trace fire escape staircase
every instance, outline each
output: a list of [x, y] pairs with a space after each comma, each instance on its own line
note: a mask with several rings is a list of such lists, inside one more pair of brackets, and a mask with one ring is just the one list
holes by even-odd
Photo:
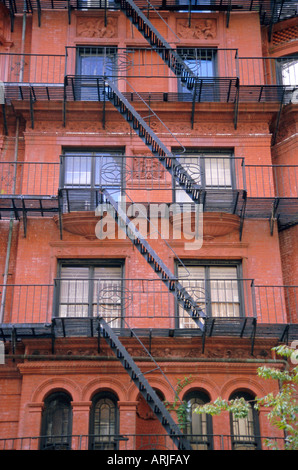
[[[178, 450], [191, 450], [190, 444], [181, 431], [177, 423], [173, 420], [172, 416], [149, 383], [131, 356], [121, 342], [113, 330], [103, 318], [99, 318], [99, 330], [105, 340], [112, 350], [115, 355], [131, 378], [131, 379], [138, 388], [141, 394], [168, 434], [176, 446]], [[133, 336], [133, 332], [131, 329], [131, 333]], [[157, 369], [160, 369], [158, 365]]]
[[[196, 75], [192, 71], [181, 58], [177, 52], [173, 50], [168, 42], [167, 42], [133, 0], [116, 0], [116, 3], [119, 3], [120, 8], [131, 22], [134, 25], [147, 41], [155, 52], [157, 52], [163, 61], [186, 86], [189, 90], [193, 89], [197, 79]], [[148, 7], [150, 4], [148, 1]]]
[[[201, 188], [188, 174], [179, 162], [160, 140], [145, 121], [120, 91], [114, 83], [107, 79], [103, 84], [104, 89], [108, 96], [108, 99], [125, 119], [153, 154], [196, 204], [200, 202]], [[204, 331], [204, 319], [206, 315], [186, 290], [179, 282], [138, 230], [130, 221], [119, 205], [107, 191], [102, 189], [106, 202], [110, 203], [114, 209], [114, 216], [117, 223], [121, 222], [126, 228], [127, 234], [141, 254], [167, 287], [169, 291], [175, 295], [177, 301], [190, 316], [199, 328]], [[100, 325], [103, 331], [103, 335], [119, 360], [130, 375], [148, 404], [179, 449], [190, 450], [191, 446], [185, 438], [167, 410], [119, 340], [116, 335], [103, 319], [100, 319]], [[189, 90], [193, 88], [197, 78], [159, 33], [132, 0], [120, 0], [120, 6], [127, 16], [153, 48], [170, 68], [186, 85]]]
[[155, 158], [156, 156], [165, 169], [171, 174], [182, 189], [184, 189], [195, 203], [201, 203], [202, 187], [195, 182], [183, 167], [179, 161], [168, 149], [161, 141], [131, 104], [119, 90], [116, 85], [109, 80], [105, 80], [105, 89], [107, 93], [109, 101], [110, 101], [147, 146]]
[[[160, 140], [150, 127], [112, 81], [105, 78], [99, 81], [97, 77], [96, 81], [99, 93], [99, 86], [103, 89], [109, 100], [124, 118], [153, 154], [176, 181], [187, 193], [195, 203], [200, 203], [202, 189], [188, 174], [181, 164]], [[204, 332], [204, 320], [206, 315], [197, 303], [179, 282], [138, 230], [130, 221], [119, 205], [107, 190], [101, 189], [105, 199], [113, 208], [114, 217], [119, 226], [125, 227], [126, 232], [139, 252], [175, 297], [178, 303], [190, 316], [199, 328]], [[148, 404], [179, 449], [187, 450], [191, 448], [189, 443], [185, 438], [167, 410], [132, 359], [126, 349], [121, 343], [116, 334], [108, 325], [104, 319], [100, 319], [100, 325], [104, 337], [117, 357], [129, 374]], [[130, 0], [121, 0], [121, 7], [125, 14], [138, 29], [170, 68], [186, 85], [188, 89], [194, 88], [196, 78], [190, 69], [186, 66], [177, 53], [172, 51], [169, 44], [162, 37], [136, 5]]]
[[127, 216], [121, 207], [106, 189], [102, 189], [102, 192], [105, 198], [105, 202], [109, 204], [114, 208], [113, 215], [119, 226], [123, 228], [126, 227], [126, 233], [136, 248], [166, 286], [171, 293], [174, 294], [177, 301], [193, 320], [200, 329], [204, 332], [204, 319], [207, 317], [202, 309], [172, 273], [148, 242]]

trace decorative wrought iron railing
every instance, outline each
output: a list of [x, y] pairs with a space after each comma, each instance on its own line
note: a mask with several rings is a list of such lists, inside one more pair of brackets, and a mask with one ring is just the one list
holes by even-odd
[[[122, 318], [132, 328], [155, 328], [158, 320], [158, 329], [197, 329], [196, 325], [177, 302], [172, 294], [160, 280], [144, 279], [56, 279], [54, 284], [9, 284], [0, 286], [1, 298], [1, 324], [49, 324], [53, 318], [61, 320], [76, 320], [101, 317], [110, 322], [113, 328], [125, 328]], [[254, 319], [261, 324], [297, 324], [298, 300], [298, 286], [271, 285], [255, 285], [254, 281], [249, 279], [201, 279], [186, 277], [182, 279], [177, 279], [205, 312], [210, 319], [224, 319], [233, 320]]]
[[[150, 156], [137, 156], [80, 154], [76, 153], [60, 156], [60, 162], [22, 161], [17, 162], [11, 161], [0, 161], [0, 195], [57, 196], [59, 188], [67, 188], [81, 192], [103, 187], [108, 188], [116, 187], [136, 202], [160, 202], [187, 201], [183, 195], [183, 191], [172, 181], [171, 175], [167, 172], [157, 159]], [[298, 165], [258, 165], [246, 164], [244, 158], [231, 156], [224, 154], [192, 154], [183, 151], [176, 156], [181, 165], [203, 190], [232, 191], [247, 191], [248, 197], [259, 198], [291, 198], [296, 199], [298, 195]], [[172, 191], [176, 191], [176, 196], [173, 197]]]
[[[297, 56], [279, 58], [239, 57], [237, 49], [193, 48], [182, 48], [173, 49], [173, 53], [177, 54], [197, 78], [195, 87], [188, 89], [185, 83], [174, 72], [169, 63], [169, 51], [160, 47], [157, 51], [153, 49], [132, 47], [123, 48], [109, 47], [65, 47], [65, 54], [34, 54], [0, 53], [0, 79], [4, 84], [5, 99], [29, 99], [32, 93], [32, 100], [45, 99], [64, 99], [64, 88], [68, 82], [65, 77], [73, 77], [68, 80], [73, 93], [70, 88], [65, 98], [77, 100], [98, 100], [96, 88], [96, 78], [105, 76], [116, 83], [122, 93], [127, 93], [132, 100], [135, 91], [150, 100], [181, 101], [192, 101], [195, 88], [197, 101], [220, 101], [235, 102], [238, 84], [240, 89], [239, 99], [243, 101], [270, 101], [283, 99], [287, 102], [294, 100], [293, 94], [298, 86], [297, 65]], [[81, 65], [82, 55], [85, 66]], [[90, 64], [85, 65], [89, 56]], [[92, 88], [96, 90], [93, 97]]]
[[[108, 434], [104, 436], [90, 434], [86, 435], [44, 436], [37, 436], [14, 438], [4, 438], [0, 439], [0, 451], [11, 450], [103, 450], [112, 451], [116, 450], [165, 451], [173, 451], [177, 450], [176, 446], [168, 435], [158, 434], [143, 434]], [[270, 450], [270, 442], [277, 450], [284, 450], [286, 446], [285, 438], [272, 436], [247, 436], [243, 435], [240, 440], [236, 440], [234, 435], [228, 434], [210, 434], [198, 435], [184, 435], [190, 442], [193, 450]]]

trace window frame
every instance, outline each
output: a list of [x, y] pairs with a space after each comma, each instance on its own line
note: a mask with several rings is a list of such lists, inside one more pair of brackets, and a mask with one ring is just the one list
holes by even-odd
[[[282, 85], [290, 89], [291, 89], [296, 86], [297, 88], [298, 84], [298, 53], [291, 53], [293, 54], [289, 54], [275, 58], [276, 74], [276, 80], [278, 85]], [[294, 75], [297, 80], [297, 83], [291, 84], [285, 83], [284, 80], [283, 73], [283, 69], [286, 64], [286, 68], [288, 68], [292, 65], [293, 65], [295, 66], [295, 70]], [[297, 74], [296, 71], [296, 67], [297, 69]]]
[[[206, 83], [200, 101], [203, 102], [210, 102], [217, 101], [215, 91], [218, 87], [215, 79], [218, 77], [218, 47], [202, 47], [178, 46], [176, 51], [180, 58], [198, 79], [208, 79], [208, 83]], [[177, 77], [177, 85], [178, 101], [193, 101], [193, 89], [188, 89], [186, 85], [183, 84], [180, 77]], [[202, 67], [202, 63], [207, 70], [207, 75], [201, 75], [196, 68]], [[206, 88], [211, 93], [212, 99], [206, 99]], [[207, 60], [209, 51], [211, 54], [211, 61]], [[186, 58], [193, 55], [194, 59]], [[210, 75], [209, 66], [212, 70]], [[205, 59], [203, 58], [205, 53]], [[193, 62], [195, 64], [194, 68]]]
[[[213, 450], [213, 429], [212, 416], [206, 413], [205, 415], [207, 432], [206, 440], [204, 440], [203, 434], [201, 440], [196, 440], [195, 436], [192, 440], [192, 432], [190, 435], [187, 431], [187, 428], [190, 427], [192, 431], [192, 419], [193, 413], [188, 413], [187, 416], [189, 420], [189, 424], [188, 422], [183, 429], [184, 434], [186, 434], [189, 440], [191, 445], [195, 444], [200, 445], [208, 445], [208, 449], [205, 450]], [[185, 402], [187, 402], [187, 407], [189, 401], [194, 399], [200, 401], [202, 405], [210, 402], [210, 398], [208, 397], [207, 393], [201, 390], [191, 390], [184, 395], [183, 400]]]
[[[123, 197], [126, 187], [126, 162], [125, 151], [123, 147], [115, 148], [105, 147], [99, 148], [82, 148], [78, 147], [74, 148], [65, 147], [62, 151], [62, 163], [60, 169], [59, 185], [60, 189], [73, 192], [77, 191], [81, 194], [81, 200], [74, 202], [80, 205], [84, 204], [84, 192], [87, 199], [87, 208], [77, 210], [92, 210], [92, 208], [96, 209], [96, 190], [102, 187], [107, 189], [112, 188], [119, 188], [119, 195]], [[66, 162], [68, 155], [69, 157], [86, 158], [91, 158], [90, 180], [90, 184], [66, 184], [66, 178], [67, 162]], [[121, 161], [119, 167], [121, 173], [120, 177], [119, 186], [111, 183], [110, 185], [106, 184], [98, 184], [96, 181], [96, 173], [97, 157], [99, 160], [103, 157], [109, 157], [107, 156], [118, 157]], [[68, 209], [72, 201], [67, 200]], [[85, 207], [86, 205], [86, 199], [85, 201]]]
[[[215, 4], [215, 0], [205, 0], [201, 3], [200, 4], [200, 0], [191, 0], [190, 2], [190, 6], [189, 3], [185, 0], [176, 0], [176, 3], [182, 8], [177, 11], [189, 11], [189, 8], [192, 13], [212, 13], [213, 10], [204, 9], [202, 10], [199, 8], [202, 6], [207, 6], [205, 7], [211, 6]], [[198, 7], [194, 9], [193, 8], [193, 7]]]
[[[76, 90], [75, 92], [77, 99], [84, 101], [104, 101], [108, 98], [105, 97], [106, 89], [104, 83], [99, 89], [92, 83], [92, 79], [107, 77], [112, 83], [117, 83], [118, 77], [118, 45], [101, 45], [91, 44], [87, 45], [81, 44], [82, 45], [76, 44], [76, 53], [75, 76], [79, 79], [76, 85]], [[84, 57], [82, 54], [88, 50], [92, 50], [98, 53], [90, 53], [90, 57], [96, 57], [102, 59], [103, 64], [99, 66], [102, 61], [98, 61], [97, 67], [102, 68], [102, 74], [93, 74], [83, 75], [82, 72], [83, 67], [82, 60]], [[112, 74], [108, 71], [109, 64], [111, 64], [111, 70]], [[82, 77], [86, 77], [85, 81]]]
[[[96, 445], [95, 438], [96, 434], [94, 433], [95, 429], [95, 422], [96, 408], [99, 401], [107, 399], [111, 401], [114, 405], [115, 417], [114, 427], [115, 429], [114, 434], [116, 437], [119, 433], [119, 410], [117, 404], [118, 400], [117, 396], [113, 393], [108, 391], [100, 391], [94, 395], [92, 399], [92, 403], [90, 411], [89, 420], [89, 439], [88, 446], [89, 450], [94, 450], [94, 446]], [[118, 450], [119, 446], [119, 442], [117, 439], [113, 444], [113, 449], [109, 450]], [[109, 428], [111, 425], [109, 422]], [[104, 439], [102, 442], [104, 443]]]
[[[243, 284], [242, 279], [243, 281], [242, 264], [242, 260], [213, 260], [201, 259], [197, 260], [193, 259], [181, 259], [186, 268], [193, 266], [200, 266], [205, 268], [204, 271], [205, 275], [204, 280], [204, 288], [207, 294], [209, 292], [210, 294], [207, 298], [207, 306], [206, 303], [206, 296], [205, 299], [205, 312], [207, 317], [216, 319], [221, 318], [245, 318], [245, 298]], [[235, 267], [236, 271], [239, 303], [239, 316], [227, 317], [223, 317], [212, 315], [211, 283], [212, 279], [207, 275], [210, 267]], [[175, 322], [177, 328], [186, 328], [180, 326], [180, 320], [179, 309], [182, 307], [179, 307], [178, 302], [175, 302]], [[178, 273], [178, 267], [183, 265], [176, 259], [175, 266], [175, 275], [179, 280]]]
[[[237, 398], [243, 397], [247, 401], [254, 403], [250, 403], [252, 414], [253, 434], [252, 439], [240, 440], [235, 437], [234, 430], [234, 423], [238, 420], [234, 418], [233, 413], [230, 413], [231, 442], [233, 450], [236, 445], [242, 445], [254, 446], [255, 450], [261, 450], [260, 427], [259, 418], [257, 410], [255, 410], [254, 405], [255, 398], [253, 394], [249, 392], [245, 391], [236, 391], [230, 395], [230, 400]], [[248, 419], [247, 417], [243, 419]]]
[[[53, 314], [53, 318], [72, 318], [74, 317], [62, 316], [59, 315], [60, 311], [61, 277], [61, 271], [63, 267], [85, 267], [89, 269], [89, 273], [91, 273], [91, 277], [88, 277], [88, 315], [86, 316], [82, 315], [74, 318], [95, 318], [93, 314], [94, 285], [93, 280], [95, 280], [94, 273], [94, 268], [99, 267], [105, 267], [109, 268], [116, 267], [120, 268], [121, 272], [121, 276], [119, 279], [121, 292], [124, 292], [125, 286], [125, 260], [120, 258], [116, 258], [114, 259], [59, 259], [57, 265], [57, 278], [55, 282], [54, 296], [54, 300], [53, 304], [54, 308]], [[124, 308], [123, 303], [121, 300], [120, 311], [121, 318], [119, 327], [123, 327], [124, 313]]]
[[[201, 176], [202, 181], [201, 186], [203, 190], [233, 191], [237, 188], [236, 173], [236, 166], [234, 151], [231, 149], [214, 149], [210, 148], [206, 149], [200, 148], [186, 148], [186, 151], [180, 157], [189, 157], [191, 158], [197, 156], [199, 160], [202, 157], [202, 172], [201, 170], [202, 178]], [[222, 159], [226, 158], [230, 160], [229, 171], [230, 178], [231, 182], [231, 186], [224, 186], [221, 188], [217, 185], [206, 185], [206, 167], [205, 163], [207, 158]], [[176, 202], [176, 197], [177, 191], [184, 191], [178, 184], [173, 175], [172, 180], [172, 195], [173, 202]], [[178, 161], [179, 159], [179, 150], [175, 148], [172, 150]], [[200, 167], [201, 169], [201, 162]]]
[[[45, 399], [44, 402], [44, 409], [42, 414], [41, 425], [41, 433], [40, 450], [49, 450], [49, 446], [53, 448], [51, 450], [56, 450], [56, 445], [59, 449], [59, 446], [66, 447], [71, 450], [72, 432], [72, 411], [71, 402], [72, 398], [67, 392], [61, 391], [50, 393]], [[66, 407], [68, 414], [68, 419], [67, 426], [68, 430], [65, 441], [62, 436], [58, 436], [54, 438], [55, 441], [61, 438], [61, 442], [55, 442], [50, 444], [46, 444], [49, 439], [52, 440], [52, 438], [46, 434], [47, 429], [49, 425], [50, 413], [50, 406], [54, 401], [60, 399], [62, 405], [62, 400], [64, 403], [68, 402]]]

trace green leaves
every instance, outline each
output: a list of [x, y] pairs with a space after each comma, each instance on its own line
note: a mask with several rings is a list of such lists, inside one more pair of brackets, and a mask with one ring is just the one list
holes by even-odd
[[[179, 398], [179, 394], [183, 389], [186, 386], [191, 383], [193, 379], [192, 379], [191, 375], [187, 377], [185, 377], [177, 380], [177, 385], [176, 390], [175, 399], [172, 405], [167, 401], [163, 402], [169, 411], [175, 411], [177, 415], [178, 422], [180, 426], [181, 429], [183, 429], [185, 425], [187, 420], [188, 410], [187, 402], [183, 401], [182, 403]], [[178, 406], [178, 402], [180, 403]]]
[[[255, 399], [254, 406], [255, 410], [260, 410], [261, 407], [268, 408], [268, 412], [267, 416], [271, 424], [286, 434], [285, 445], [285, 450], [298, 450], [298, 426], [297, 422], [298, 408], [297, 396], [298, 370], [298, 366], [289, 369], [287, 362], [284, 370], [264, 366], [258, 368], [257, 375], [266, 380], [270, 379], [278, 381], [280, 385], [278, 394], [270, 393], [264, 397]], [[226, 411], [234, 414], [235, 419], [247, 418], [250, 404], [242, 398], [227, 401], [219, 397], [214, 402], [197, 407], [196, 413], [202, 414], [205, 413], [214, 416], [219, 415], [221, 412]], [[279, 355], [289, 359], [293, 358], [293, 352], [296, 359], [296, 351], [284, 345], [272, 348]], [[269, 448], [277, 448], [277, 444], [273, 441], [266, 441]]]
[[220, 397], [215, 400], [213, 404], [212, 403], [196, 407], [196, 413], [201, 414], [207, 413], [213, 416], [218, 415], [223, 411], [227, 411], [233, 413], [236, 419], [239, 419], [247, 417], [249, 410], [249, 403], [244, 400], [244, 398], [238, 398], [228, 401], [224, 400]]

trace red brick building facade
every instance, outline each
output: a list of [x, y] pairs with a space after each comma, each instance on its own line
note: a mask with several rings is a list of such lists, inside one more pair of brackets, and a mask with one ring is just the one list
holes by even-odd
[[[296, 342], [298, 331], [298, 188], [297, 135], [298, 37], [297, 12], [293, 2], [245, 1], [160, 2], [134, 1], [1, 1], [0, 6], [0, 67], [1, 91], [0, 178], [0, 261], [1, 283], [0, 337], [6, 356], [0, 367], [0, 448], [49, 449], [53, 448], [141, 450], [150, 449], [266, 449], [265, 437], [275, 437], [282, 450], [285, 437], [269, 424], [265, 410], [251, 413], [245, 421], [224, 413], [212, 419], [192, 412], [198, 404], [239, 396], [251, 401], [279, 388], [277, 384], [257, 378], [257, 368], [263, 364], [283, 368], [287, 365], [271, 351], [276, 344]], [[165, 403], [188, 402], [187, 422], [179, 429], [176, 413], [167, 409]], [[186, 382], [177, 395], [178, 383]]]

